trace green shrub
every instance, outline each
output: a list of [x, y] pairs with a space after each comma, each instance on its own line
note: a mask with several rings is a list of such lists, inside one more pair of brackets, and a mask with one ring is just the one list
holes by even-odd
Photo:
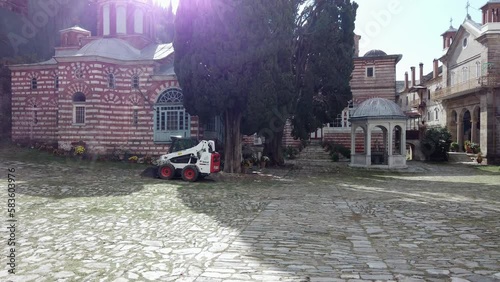
[[287, 147], [283, 149], [283, 152], [284, 158], [289, 159], [295, 159], [299, 152], [300, 151], [296, 148], [291, 146], [287, 146]]
[[430, 128], [426, 130], [423, 138], [421, 144], [421, 149], [425, 156], [427, 160], [434, 161], [448, 161], [448, 153], [450, 149], [452, 141], [451, 140], [451, 135], [447, 129], [448, 128], [437, 127], [435, 128]]
[[323, 148], [328, 152], [333, 159], [333, 154], [337, 154], [337, 157], [339, 157], [339, 153], [340, 154], [346, 158], [350, 159], [351, 154], [351, 150], [345, 146], [341, 144], [337, 144], [331, 141], [326, 141], [322, 143]]
[[340, 158], [339, 155], [339, 153], [335, 152], [334, 152], [330, 154], [331, 157], [333, 162], [338, 162]]

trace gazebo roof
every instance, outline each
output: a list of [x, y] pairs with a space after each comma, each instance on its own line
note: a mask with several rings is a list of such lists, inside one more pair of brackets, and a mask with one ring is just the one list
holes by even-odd
[[359, 105], [351, 117], [351, 120], [372, 119], [406, 119], [407, 117], [399, 106], [394, 102], [387, 99], [381, 98], [373, 98], [366, 100]]

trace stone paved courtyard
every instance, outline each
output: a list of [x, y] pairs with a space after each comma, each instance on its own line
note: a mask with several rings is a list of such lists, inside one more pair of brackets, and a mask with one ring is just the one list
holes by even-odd
[[[397, 172], [354, 170], [342, 164], [328, 164], [327, 172], [313, 173], [316, 169], [266, 170], [260, 175], [231, 176], [221, 174], [201, 182], [187, 183], [180, 180], [167, 181], [138, 177], [145, 166], [137, 165], [67, 160], [11, 147], [2, 147], [0, 153], [2, 199], [6, 198], [7, 168], [16, 168], [17, 190], [16, 275], [8, 275], [6, 261], [8, 235], [4, 227], [1, 232], [4, 252], [1, 256], [0, 281], [390, 281], [500, 281], [500, 172], [497, 166], [482, 170], [475, 166], [411, 163], [409, 170]], [[2, 200], [2, 218], [6, 219], [6, 200]]]

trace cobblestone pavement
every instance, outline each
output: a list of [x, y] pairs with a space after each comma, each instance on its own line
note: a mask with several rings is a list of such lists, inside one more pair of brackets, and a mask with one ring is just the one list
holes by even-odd
[[[8, 275], [5, 254], [1, 255], [0, 281], [354, 281], [500, 281], [500, 172], [485, 172], [469, 166], [457, 165], [436, 165], [413, 163], [410, 170], [399, 172], [354, 170], [342, 165], [331, 165], [331, 171], [324, 173], [314, 173], [307, 169], [289, 170], [266, 170], [266, 174], [239, 176], [220, 175], [197, 183], [187, 183], [180, 180], [167, 181], [138, 177], [144, 167], [140, 166], [63, 161], [50, 158], [43, 162], [11, 157], [5, 159], [0, 153], [0, 168], [4, 173], [9, 166], [16, 168], [17, 190], [16, 275]], [[7, 252], [7, 234], [2, 227], [3, 249]], [[0, 179], [2, 187], [6, 186], [6, 179]], [[4, 188], [1, 198], [7, 197]]]

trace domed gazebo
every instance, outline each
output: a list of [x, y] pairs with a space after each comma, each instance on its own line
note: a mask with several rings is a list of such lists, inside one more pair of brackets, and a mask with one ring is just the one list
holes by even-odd
[[354, 112], [350, 119], [351, 125], [351, 166], [356, 167], [397, 168], [406, 168], [406, 116], [398, 105], [392, 101], [381, 98], [374, 98], [363, 101]]

